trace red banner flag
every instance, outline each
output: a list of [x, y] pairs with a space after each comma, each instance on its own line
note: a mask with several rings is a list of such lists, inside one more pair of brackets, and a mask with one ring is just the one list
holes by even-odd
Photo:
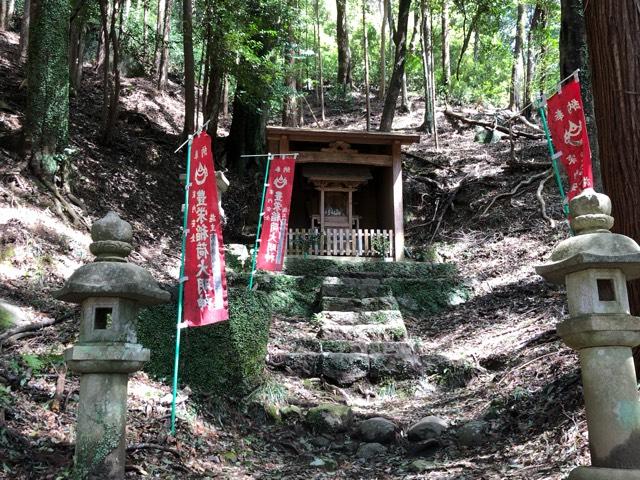
[[567, 174], [569, 183], [568, 198], [570, 200], [585, 189], [593, 186], [593, 179], [590, 148], [579, 83], [576, 79], [572, 79], [562, 86], [561, 90], [547, 100], [549, 128], [555, 147]]
[[191, 147], [191, 159], [189, 185], [189, 209], [187, 215], [187, 242], [185, 254], [184, 278], [184, 310], [183, 321], [190, 327], [207, 325], [229, 319], [223, 242], [216, 181], [210, 136], [203, 132], [194, 138]]
[[286, 246], [288, 220], [290, 209], [291, 196], [293, 187], [295, 164], [295, 157], [289, 156], [287, 157], [276, 157], [272, 159], [268, 179], [268, 186], [265, 199], [264, 216], [258, 253], [257, 268], [270, 271], [282, 271]]

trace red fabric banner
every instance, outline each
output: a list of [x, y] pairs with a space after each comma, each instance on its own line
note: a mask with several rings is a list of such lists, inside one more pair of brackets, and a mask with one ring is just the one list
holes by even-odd
[[549, 129], [557, 152], [568, 177], [569, 187], [567, 195], [569, 200], [587, 188], [593, 187], [593, 179], [591, 157], [591, 152], [581, 96], [580, 83], [575, 79], [571, 79], [568, 83], [564, 84], [559, 92], [547, 100]]
[[189, 209], [187, 215], [187, 236], [184, 272], [184, 299], [183, 320], [189, 327], [202, 326], [229, 319], [223, 242], [216, 181], [210, 136], [203, 132], [194, 138], [191, 147], [191, 159], [189, 185]]
[[295, 159], [292, 155], [285, 157], [276, 157], [271, 160], [268, 185], [265, 200], [264, 214], [257, 260], [257, 269], [272, 271], [281, 271], [285, 255], [291, 197], [293, 187]]

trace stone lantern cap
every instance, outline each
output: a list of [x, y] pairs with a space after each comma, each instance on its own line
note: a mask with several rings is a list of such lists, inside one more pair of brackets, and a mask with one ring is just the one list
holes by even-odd
[[170, 301], [170, 293], [159, 288], [155, 280], [148, 271], [141, 267], [127, 262], [126, 257], [132, 252], [132, 228], [130, 224], [124, 221], [114, 212], [110, 211], [105, 217], [93, 223], [91, 230], [93, 242], [90, 246], [90, 250], [96, 257], [93, 263], [86, 264], [75, 271], [69, 278], [61, 289], [54, 294], [57, 299], [74, 303], [80, 303], [90, 297], [118, 297], [133, 300], [143, 305], [150, 305], [164, 303]]
[[640, 277], [640, 246], [632, 239], [626, 236], [609, 232], [615, 221], [611, 215], [611, 202], [608, 196], [596, 192], [592, 189], [586, 189], [569, 202], [570, 218], [570, 223], [575, 235], [559, 243], [553, 251], [549, 263], [536, 267], [536, 272], [550, 282], [561, 284], [565, 282], [566, 275], [586, 269], [620, 269], [629, 281]]

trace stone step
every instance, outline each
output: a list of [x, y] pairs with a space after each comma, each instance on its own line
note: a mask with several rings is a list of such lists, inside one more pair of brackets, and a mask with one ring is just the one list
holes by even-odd
[[363, 311], [359, 312], [339, 311], [324, 311], [319, 313], [317, 317], [322, 324], [326, 321], [342, 325], [377, 324], [383, 325], [386, 324], [395, 324], [402, 321], [402, 313], [398, 310], [378, 310], [376, 311]]
[[324, 377], [328, 382], [343, 386], [348, 386], [361, 379], [366, 378], [373, 382], [391, 378], [399, 380], [413, 378], [422, 375], [423, 369], [419, 355], [398, 353], [339, 353], [331, 352], [319, 353], [313, 352], [303, 353], [290, 352], [269, 355], [268, 362], [272, 367], [286, 370], [303, 378], [316, 377]]
[[378, 286], [382, 283], [380, 278], [354, 277], [325, 277], [323, 281], [323, 286], [333, 285], [356, 286], [366, 285], [367, 286]]
[[398, 320], [383, 324], [368, 324], [346, 325], [338, 324], [331, 321], [325, 321], [322, 325], [318, 337], [325, 340], [343, 340], [361, 342], [394, 342], [406, 340], [407, 336], [407, 331], [405, 325], [401, 318]]
[[392, 295], [391, 289], [387, 286], [379, 285], [355, 284], [351, 285], [339, 284], [322, 285], [322, 297], [329, 297], [354, 298], [383, 297], [387, 297]]
[[415, 348], [407, 342], [369, 342], [338, 340], [328, 340], [312, 338], [294, 340], [291, 351], [294, 353], [354, 353], [379, 354], [402, 354], [409, 355], [421, 353], [420, 350]]
[[395, 298], [391, 296], [381, 297], [352, 298], [332, 297], [325, 297], [322, 299], [321, 306], [323, 311], [338, 311], [351, 312], [385, 310], [398, 310], [399, 306]]

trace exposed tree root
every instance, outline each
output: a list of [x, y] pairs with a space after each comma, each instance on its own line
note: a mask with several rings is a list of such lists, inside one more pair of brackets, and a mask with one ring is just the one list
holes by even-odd
[[9, 339], [25, 332], [29, 332], [41, 329], [42, 328], [56, 324], [66, 320], [72, 316], [72, 314], [67, 314], [56, 318], [48, 318], [17, 326], [7, 331], [0, 335], [0, 348]]
[[85, 218], [77, 214], [71, 204], [65, 199], [56, 186], [46, 179], [41, 177], [36, 180], [41, 184], [51, 193], [53, 197], [60, 205], [63, 211], [69, 216], [76, 227], [83, 227], [88, 230], [90, 229], [90, 224]]
[[553, 177], [553, 173], [551, 170], [546, 177], [541, 180], [537, 189], [536, 195], [540, 203], [541, 215], [546, 220], [550, 223], [551, 228], [555, 228], [556, 224], [555, 220], [548, 216], [546, 209], [546, 203], [542, 195], [543, 190], [546, 182]]
[[495, 203], [499, 199], [512, 196], [518, 192], [520, 188], [528, 185], [541, 178], [546, 177], [550, 174], [551, 170], [546, 170], [546, 171], [539, 173], [528, 178], [520, 182], [509, 192], [497, 195], [489, 204], [483, 211], [479, 216], [485, 216], [490, 209]]
[[[449, 119], [460, 121], [466, 124], [484, 127], [489, 130], [496, 130], [509, 135], [509, 128], [499, 125], [495, 122], [476, 120], [468, 118], [461, 114], [456, 113], [450, 110], [445, 110], [444, 113]], [[513, 132], [514, 137], [520, 137], [535, 140], [543, 139], [545, 135], [539, 134], [533, 134], [520, 130], [516, 130], [514, 127]]]

